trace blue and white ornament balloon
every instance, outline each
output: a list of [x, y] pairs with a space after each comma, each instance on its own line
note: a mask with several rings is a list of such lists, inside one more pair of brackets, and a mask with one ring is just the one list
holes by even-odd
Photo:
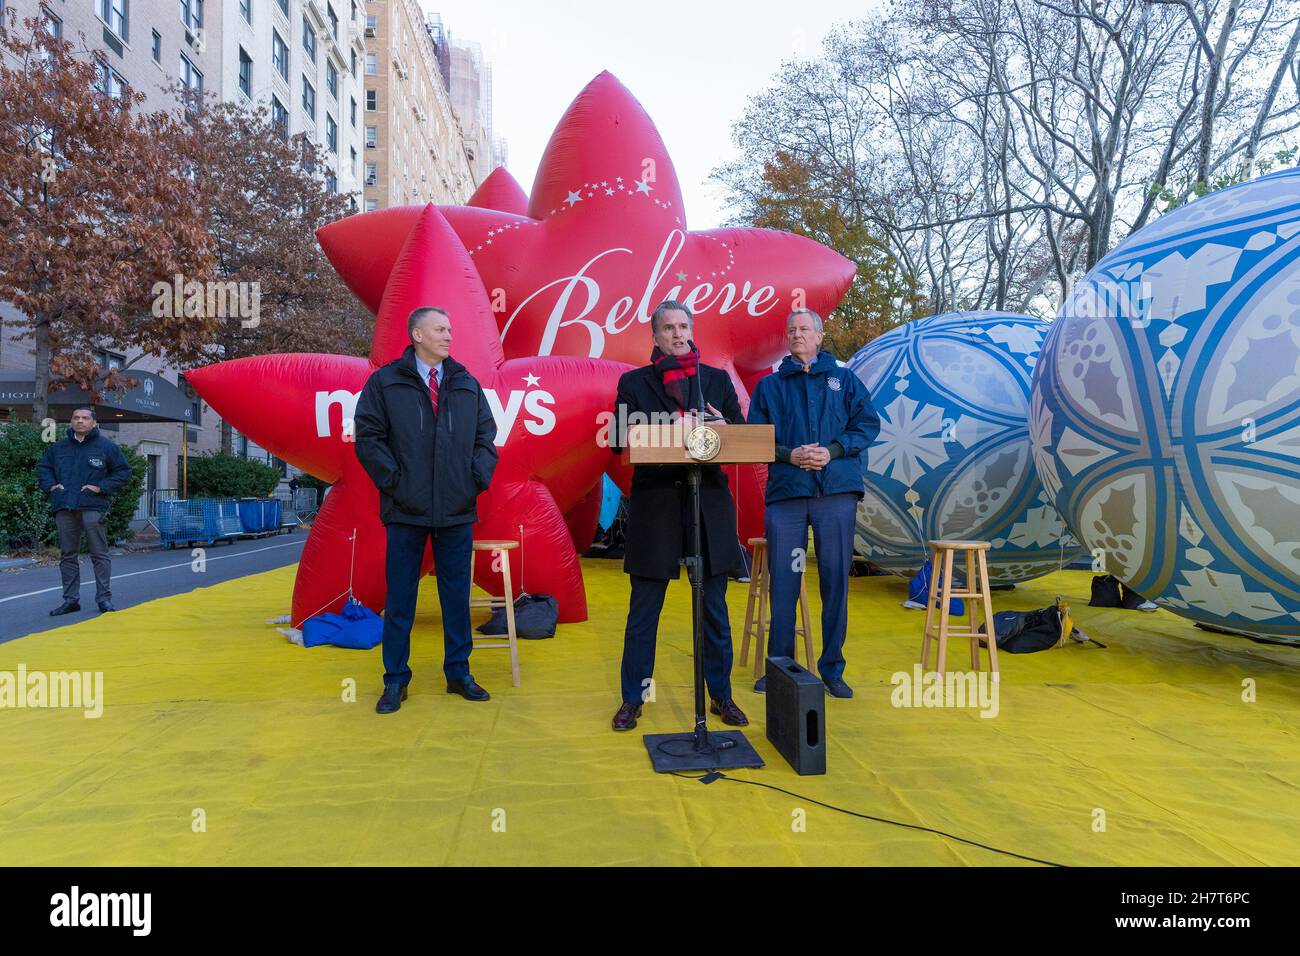
[[1037, 469], [1061, 514], [1111, 573], [1153, 601], [1195, 621], [1300, 643], [1300, 170], [1288, 170], [1209, 194], [1156, 220], [1118, 245], [1077, 285], [1051, 329], [1035, 374], [1031, 420]]
[[847, 363], [868, 388], [882, 425], [878, 439], [867, 451], [864, 473], [865, 495], [858, 512], [856, 543], [858, 550], [880, 567], [907, 577], [915, 573], [928, 555], [928, 541], [945, 538], [989, 540], [989, 578], [1004, 583], [1024, 581], [1055, 570], [1078, 555], [1079, 549], [1044, 492], [1031, 461], [1028, 421], [1030, 383], [1047, 322], [1026, 315], [985, 311], [947, 313], [909, 322], [869, 342]]

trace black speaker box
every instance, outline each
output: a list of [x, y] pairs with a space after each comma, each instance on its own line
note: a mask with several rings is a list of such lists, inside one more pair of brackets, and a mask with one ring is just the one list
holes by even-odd
[[825, 686], [819, 677], [800, 666], [791, 657], [767, 657], [766, 662], [766, 736], [799, 775], [825, 774], [826, 770], [825, 743]]

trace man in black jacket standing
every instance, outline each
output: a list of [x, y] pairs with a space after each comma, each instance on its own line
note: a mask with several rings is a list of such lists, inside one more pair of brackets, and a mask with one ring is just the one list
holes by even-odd
[[80, 568], [79, 557], [82, 533], [86, 538], [96, 581], [96, 603], [101, 612], [116, 611], [111, 601], [111, 567], [104, 521], [111, 494], [131, 479], [131, 469], [118, 446], [99, 432], [93, 408], [83, 407], [74, 410], [70, 427], [64, 439], [51, 445], [38, 465], [38, 482], [42, 491], [50, 495], [50, 506], [54, 513], [62, 559], [60, 566], [63, 589], [63, 603], [49, 613], [55, 616], [79, 611]]
[[[669, 581], [679, 577], [681, 558], [688, 552], [693, 521], [688, 508], [685, 466], [635, 467], [627, 511], [625, 571], [632, 582], [621, 671], [622, 704], [611, 722], [615, 731], [634, 729], [651, 685], [660, 613]], [[628, 423], [649, 419], [649, 423], [681, 419], [720, 418], [732, 423], [744, 423], [738, 397], [726, 371], [702, 364], [691, 335], [693, 318], [688, 306], [670, 299], [658, 305], [651, 318], [654, 346], [650, 365], [625, 373], [619, 380], [612, 442], [615, 452], [626, 446]], [[704, 564], [703, 623], [703, 665], [713, 713], [720, 715], [725, 724], [745, 727], [749, 722], [731, 696], [732, 644], [725, 597], [728, 576], [743, 570], [736, 528], [735, 505], [722, 467], [702, 466], [700, 493]]]
[[449, 314], [437, 307], [421, 307], [410, 313], [407, 326], [411, 343], [399, 358], [374, 371], [362, 390], [354, 415], [357, 457], [381, 493], [381, 518], [387, 529], [386, 573], [387, 589], [383, 629], [384, 691], [375, 708], [378, 713], [394, 713], [407, 696], [411, 628], [414, 618], [422, 558], [427, 542], [431, 541], [443, 622], [446, 690], [474, 701], [487, 701], [490, 695], [471, 677], [468, 662], [472, 647], [470, 608], [472, 540], [477, 495], [487, 489], [497, 463], [495, 420], [479, 382], [449, 354], [452, 338]]

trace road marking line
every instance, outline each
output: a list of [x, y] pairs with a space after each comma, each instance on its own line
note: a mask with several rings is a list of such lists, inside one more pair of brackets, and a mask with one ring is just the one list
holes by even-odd
[[[304, 539], [293, 543], [282, 544], [255, 549], [249, 551], [206, 558], [207, 562], [249, 555], [261, 552], [306, 543]], [[142, 574], [191, 566], [192, 561], [157, 568], [127, 573], [120, 575], [112, 575], [111, 581]], [[53, 591], [63, 591], [62, 586], [56, 586], [3, 598], [0, 598], [0, 603], [6, 602], [26, 597], [39, 595]], [[94, 585], [93, 575], [90, 580], [82, 582], [80, 586], [85, 587]]]

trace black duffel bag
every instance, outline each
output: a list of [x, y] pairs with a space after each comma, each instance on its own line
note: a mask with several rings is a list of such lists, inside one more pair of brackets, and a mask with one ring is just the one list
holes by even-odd
[[[545, 639], [555, 637], [558, 620], [558, 604], [553, 596], [522, 593], [514, 603], [514, 613], [517, 638], [523, 639]], [[480, 633], [490, 636], [505, 636], [507, 631], [506, 608], [498, 608], [493, 611], [492, 617], [477, 628]]]

